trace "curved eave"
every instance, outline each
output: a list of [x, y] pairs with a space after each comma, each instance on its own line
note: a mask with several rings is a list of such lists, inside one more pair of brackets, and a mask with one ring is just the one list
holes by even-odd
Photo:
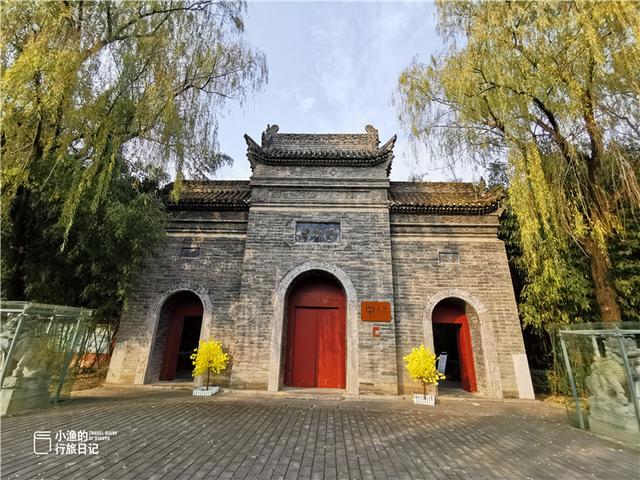
[[485, 205], [418, 205], [394, 204], [390, 205], [390, 212], [393, 213], [416, 214], [430, 214], [453, 215], [479, 215], [488, 214], [497, 211], [499, 207], [499, 202]]
[[368, 150], [329, 150], [325, 151], [308, 149], [287, 150], [277, 149], [265, 149], [256, 143], [248, 134], [244, 135], [247, 145], [247, 155], [252, 165], [255, 161], [272, 166], [345, 166], [363, 168], [375, 166], [389, 161], [387, 172], [389, 174], [393, 157], [393, 149], [396, 139], [395, 135], [375, 152]]
[[168, 210], [173, 211], [244, 211], [249, 210], [249, 204], [244, 202], [240, 203], [221, 203], [199, 202], [187, 202], [181, 203], [167, 203], [166, 205]]

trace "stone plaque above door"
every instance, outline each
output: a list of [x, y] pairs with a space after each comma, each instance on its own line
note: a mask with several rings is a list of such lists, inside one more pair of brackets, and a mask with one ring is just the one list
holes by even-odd
[[295, 239], [295, 243], [337, 243], [340, 239], [340, 223], [336, 222], [296, 222]]

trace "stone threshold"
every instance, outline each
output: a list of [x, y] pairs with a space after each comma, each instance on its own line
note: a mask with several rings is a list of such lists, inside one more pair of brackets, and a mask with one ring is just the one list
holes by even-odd
[[[304, 388], [286, 387], [276, 392], [264, 390], [236, 389], [221, 387], [220, 393], [242, 396], [255, 396], [279, 398], [338, 401], [345, 400], [387, 401], [412, 402], [414, 394], [390, 395], [366, 394], [351, 394], [342, 389]], [[542, 400], [532, 399], [504, 398], [488, 398], [476, 393], [471, 393], [463, 391], [451, 390], [446, 392], [440, 391], [436, 398], [438, 403], [461, 402], [500, 403], [530, 404], [534, 405], [541, 404]], [[105, 384], [98, 388], [156, 390], [192, 390], [197, 386], [193, 381], [183, 380], [151, 383], [151, 384], [120, 384], [112, 383]]]

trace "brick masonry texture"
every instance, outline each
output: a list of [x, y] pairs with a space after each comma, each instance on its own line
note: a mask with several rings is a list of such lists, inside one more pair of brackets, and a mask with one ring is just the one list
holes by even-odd
[[[433, 346], [431, 312], [438, 302], [449, 297], [464, 300], [469, 321], [478, 391], [486, 397], [519, 397], [512, 355], [525, 353], [504, 246], [497, 238], [498, 212], [466, 215], [459, 205], [434, 208], [459, 214], [420, 213], [420, 206], [410, 205], [402, 213], [390, 212], [389, 154], [376, 153], [377, 133], [369, 129], [367, 134], [344, 137], [352, 144], [362, 143], [365, 150], [339, 150], [340, 136], [289, 135], [281, 139], [274, 133], [279, 155], [289, 155], [282, 145], [310, 145], [318, 151], [296, 162], [287, 156], [286, 164], [268, 156], [270, 150], [250, 143], [253, 174], [249, 184], [214, 182], [221, 195], [202, 193], [207, 187], [206, 181], [197, 184], [199, 198], [217, 202], [215, 208], [188, 209], [173, 204], [166, 247], [149, 264], [140, 276], [121, 324], [107, 381], [124, 385], [157, 382], [164, 353], [172, 294], [184, 290], [195, 292], [203, 302], [204, 311], [201, 338], [218, 337], [231, 355], [232, 365], [215, 381], [237, 388], [278, 390], [281, 386], [286, 333], [286, 293], [295, 280], [291, 272], [303, 273], [305, 268], [324, 270], [339, 278], [347, 294], [347, 389], [350, 393], [399, 394], [420, 390], [407, 375], [401, 358], [422, 343]], [[339, 222], [340, 240], [328, 244], [295, 243], [295, 222]], [[387, 323], [361, 322], [359, 303], [363, 301], [386, 301], [392, 305], [392, 321]], [[252, 191], [246, 208], [225, 209], [219, 205], [234, 187]], [[456, 192], [475, 192], [483, 186], [437, 184], [438, 190], [449, 189], [446, 198], [455, 198]], [[421, 183], [419, 198], [435, 198], [428, 183]], [[380, 326], [380, 337], [372, 337], [372, 326]], [[374, 160], [362, 167], [368, 151]], [[411, 184], [401, 184], [411, 199]]]

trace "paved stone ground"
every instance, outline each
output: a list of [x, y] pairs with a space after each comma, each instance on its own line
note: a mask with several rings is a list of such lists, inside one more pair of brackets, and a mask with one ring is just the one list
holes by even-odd
[[[640, 477], [640, 453], [568, 427], [562, 408], [538, 403], [493, 402], [469, 400], [446, 401], [433, 408], [412, 405], [409, 401], [359, 400], [324, 398], [290, 398], [289, 394], [272, 397], [267, 395], [221, 394], [211, 398], [192, 397], [188, 391], [104, 389], [95, 390], [52, 408], [2, 420], [2, 479], [195, 479], [434, 479], [438, 480], [461, 479], [612, 479], [631, 480]], [[61, 430], [116, 430], [118, 435], [100, 442], [98, 455], [34, 455], [33, 450], [33, 433], [38, 430], [56, 431]]]

